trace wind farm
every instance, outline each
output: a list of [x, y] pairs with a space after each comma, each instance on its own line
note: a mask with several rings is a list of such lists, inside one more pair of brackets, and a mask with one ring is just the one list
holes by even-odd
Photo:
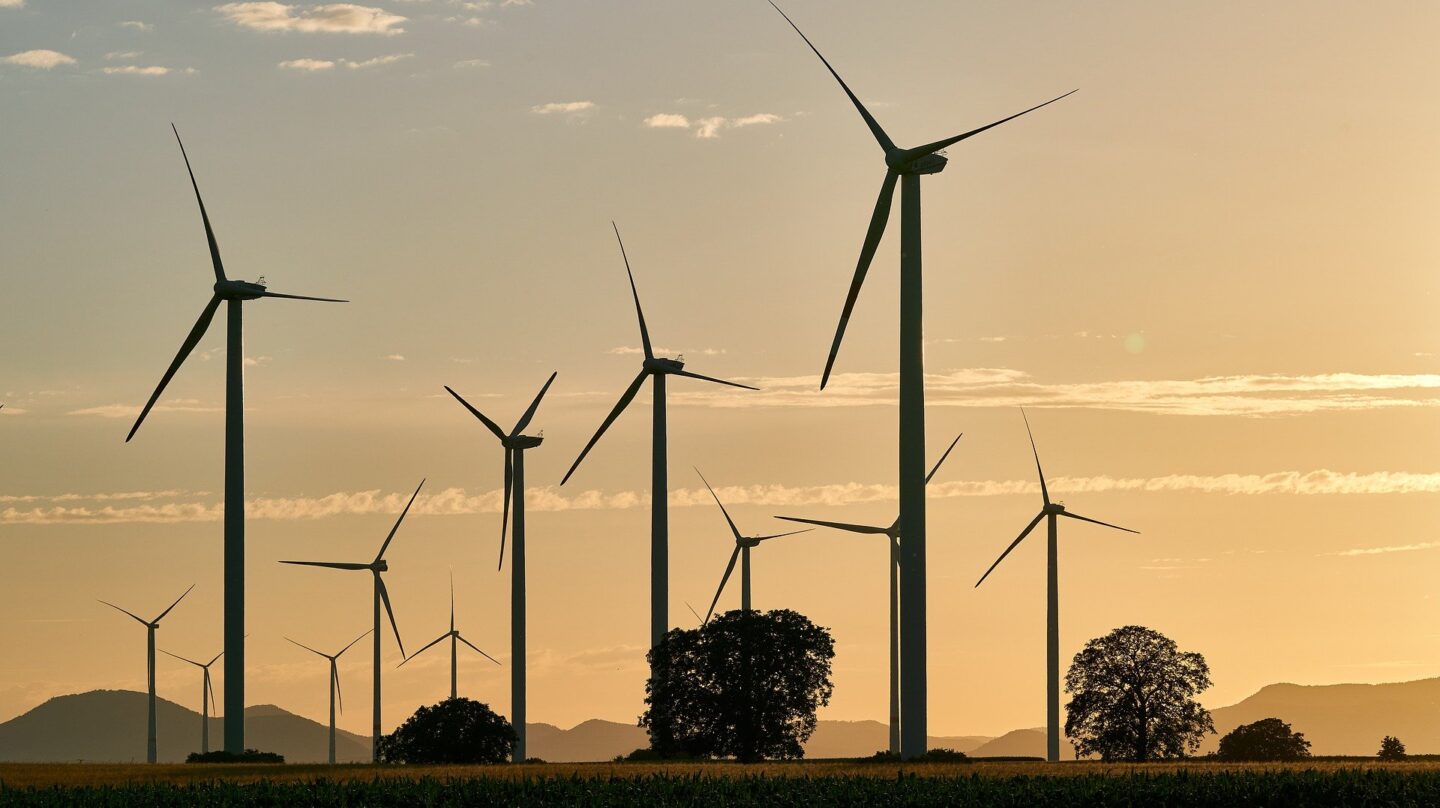
[[1440, 115], [1431, 109], [1440, 9], [1343, 4], [1038, 6], [752, 0], [725, 5], [409, 0], [226, 2], [202, 7], [0, 0], [1, 217], [0, 528], [7, 549], [0, 629], [0, 783], [17, 800], [88, 803], [946, 804], [1429, 804], [1440, 801], [1440, 654], [1432, 641], [1440, 386], [1433, 217]]

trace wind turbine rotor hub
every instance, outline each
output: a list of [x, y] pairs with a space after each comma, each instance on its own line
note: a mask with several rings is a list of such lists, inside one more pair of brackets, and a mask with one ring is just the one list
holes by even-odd
[[644, 369], [652, 373], [658, 373], [662, 374], [682, 370], [684, 366], [684, 362], [677, 359], [666, 358], [662, 357], [654, 357], [646, 359], [643, 364]]
[[521, 450], [538, 447], [543, 441], [543, 437], [524, 435], [508, 436], [503, 442], [505, 448], [516, 450]]
[[1044, 508], [1045, 512], [1057, 514], [1063, 513], [1067, 510], [1064, 505], [1060, 503], [1051, 503]]
[[266, 286], [241, 280], [228, 280], [218, 281], [214, 284], [214, 291], [217, 297], [227, 300], [251, 300], [260, 298], [265, 294]]
[[895, 149], [886, 153], [886, 164], [893, 172], [903, 175], [923, 175], [940, 173], [946, 166], [949, 158], [937, 153], [932, 153], [913, 158], [908, 157], [905, 150]]
[[388, 562], [384, 559], [379, 559], [371, 565], [372, 572], [381, 573], [388, 571]]

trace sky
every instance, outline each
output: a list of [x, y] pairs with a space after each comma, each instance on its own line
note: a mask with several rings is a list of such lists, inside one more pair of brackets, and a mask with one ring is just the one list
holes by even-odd
[[[621, 228], [655, 344], [694, 371], [760, 386], [755, 393], [680, 379], [670, 382], [671, 622], [687, 627], [712, 598], [733, 542], [693, 468], [704, 471], [746, 533], [780, 532], [779, 514], [887, 525], [895, 516], [898, 222], [892, 221], [853, 317], [829, 388], [817, 384], [884, 168], [865, 126], [819, 62], [766, 2], [369, 1], [358, 4], [0, 1], [0, 538], [6, 553], [0, 597], [0, 720], [65, 692], [144, 687], [144, 630], [95, 599], [150, 615], [196, 584], [159, 630], [160, 648], [206, 660], [220, 650], [223, 330], [214, 326], [131, 444], [123, 437], [208, 297], [211, 278], [202, 231], [170, 123], [183, 134], [231, 277], [265, 279], [277, 292], [349, 298], [345, 305], [266, 300], [246, 304], [249, 699], [324, 719], [326, 665], [283, 639], [336, 650], [369, 626], [369, 581], [361, 574], [280, 566], [280, 558], [370, 560], [414, 486], [428, 482], [389, 552], [388, 582], [407, 649], [445, 632], [452, 571], [461, 632], [508, 664], [509, 567], [497, 572], [502, 455], [492, 436], [443, 392], [448, 383], [501, 424], [512, 424], [552, 370], [559, 374], [534, 423], [546, 442], [528, 454], [529, 718], [568, 727], [591, 717], [633, 722], [643, 709], [648, 616], [649, 388], [561, 488], [558, 481], [638, 369], [639, 337], [611, 221]], [[951, 148], [947, 170], [923, 180], [928, 436], [932, 456], [965, 433], [929, 492], [930, 732], [990, 735], [1044, 723], [1044, 541], [1030, 538], [977, 591], [973, 584], [1041, 504], [1019, 407], [1026, 406], [1053, 493], [1075, 511], [1142, 531], [1138, 537], [1071, 522], [1061, 530], [1061, 658], [1119, 625], [1146, 624], [1207, 657], [1215, 684], [1201, 700], [1223, 707], [1270, 683], [1395, 682], [1440, 674], [1432, 585], [1440, 570], [1440, 443], [1435, 210], [1440, 209], [1439, 8], [1431, 4], [788, 2], [784, 6], [902, 146], [970, 130], [1078, 87], [1066, 100]], [[886, 718], [886, 550], [883, 541], [817, 531], [768, 543], [754, 552], [755, 606], [797, 609], [835, 634], [835, 694], [822, 719]], [[448, 693], [442, 647], [406, 665], [386, 636], [385, 728]], [[473, 654], [460, 659], [461, 692], [508, 712], [509, 671]], [[341, 663], [346, 729], [369, 731], [369, 654], [352, 652]], [[199, 672], [162, 656], [159, 694], [198, 709]]]

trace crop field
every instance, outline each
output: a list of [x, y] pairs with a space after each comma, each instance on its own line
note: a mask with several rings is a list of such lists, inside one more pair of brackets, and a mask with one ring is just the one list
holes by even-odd
[[987, 762], [911, 765], [833, 761], [744, 765], [728, 764], [557, 764], [479, 767], [269, 766], [223, 766], [67, 764], [0, 764], [0, 805], [302, 805], [747, 806], [1073, 806], [1162, 806], [1440, 805], [1440, 764], [1431, 761], [1390, 764], [1348, 761], [1317, 761], [1298, 764], [1220, 764], [1199, 762], [1142, 764]]

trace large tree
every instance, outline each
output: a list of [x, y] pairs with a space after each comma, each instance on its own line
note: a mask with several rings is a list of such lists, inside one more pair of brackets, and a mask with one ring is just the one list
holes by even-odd
[[1211, 685], [1208, 666], [1200, 653], [1180, 651], [1175, 642], [1156, 631], [1140, 626], [1124, 626], [1091, 641], [1075, 657], [1065, 679], [1065, 690], [1074, 696], [1067, 706], [1066, 732], [1079, 756], [1099, 755], [1104, 760], [1146, 760], [1181, 757], [1196, 752], [1204, 735], [1215, 731], [1210, 714], [1194, 698]]
[[1216, 756], [1221, 759], [1235, 761], [1293, 761], [1309, 756], [1310, 742], [1304, 738], [1303, 733], [1293, 731], [1290, 725], [1278, 718], [1271, 717], [1237, 727], [1220, 740]]
[[503, 763], [509, 759], [516, 740], [516, 734], [508, 721], [495, 713], [485, 704], [463, 697], [443, 700], [432, 706], [423, 706], [393, 732], [380, 738], [378, 746], [378, 760], [385, 763], [442, 763], [451, 764], [474, 763]]
[[672, 629], [649, 654], [652, 676], [647, 683], [647, 709], [639, 721], [650, 733], [652, 749], [661, 756], [731, 757], [744, 762], [803, 757], [802, 745], [815, 729], [817, 708], [828, 704], [833, 688], [830, 678], [834, 650], [831, 635], [797, 612], [786, 610], [763, 612], [735, 610], [718, 616], [694, 630]]

